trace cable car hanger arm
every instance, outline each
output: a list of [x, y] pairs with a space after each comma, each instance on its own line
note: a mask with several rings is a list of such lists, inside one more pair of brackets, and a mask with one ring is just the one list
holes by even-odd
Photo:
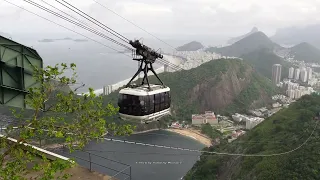
[[[143, 70], [144, 74], [143, 80], [140, 85], [145, 85], [143, 84], [147, 83], [150, 90], [150, 86], [148, 78], [148, 72], [150, 69], [159, 81], [160, 81], [161, 85], [165, 86], [164, 85], [160, 78], [159, 78], [152, 65], [156, 60], [158, 58], [163, 58], [163, 55], [140, 43], [139, 40], [134, 40], [136, 41], [129, 41], [129, 45], [130, 44], [136, 49], [134, 53], [133, 54], [133, 60], [139, 61], [140, 63], [139, 69], [127, 84], [126, 87], [132, 87], [131, 84], [131, 83]], [[140, 56], [140, 58], [137, 57]]]

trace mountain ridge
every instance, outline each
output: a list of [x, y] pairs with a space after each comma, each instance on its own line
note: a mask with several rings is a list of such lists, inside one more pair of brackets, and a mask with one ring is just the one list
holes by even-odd
[[271, 41], [263, 32], [259, 31], [258, 31], [240, 40], [229, 46], [224, 47], [220, 48], [214, 47], [208, 48], [206, 51], [217, 53], [218, 53], [225, 56], [231, 56], [240, 57], [243, 55], [259, 49], [268, 49], [272, 50], [276, 49], [281, 48], [281, 46]]
[[294, 59], [307, 62], [310, 63], [315, 63], [313, 62], [320, 63], [320, 49], [319, 49], [315, 47], [309, 43], [305, 42], [302, 42], [290, 48], [290, 55], [295, 57], [294, 58]]
[[243, 35], [236, 37], [234, 37], [228, 40], [227, 43], [228, 44], [232, 44], [250, 35], [259, 31], [257, 27], [253, 27], [250, 32], [247, 33]]

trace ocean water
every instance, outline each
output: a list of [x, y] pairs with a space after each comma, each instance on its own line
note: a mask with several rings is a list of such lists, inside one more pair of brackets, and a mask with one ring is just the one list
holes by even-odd
[[[120, 173], [116, 176], [117, 172], [123, 170], [124, 173], [130, 174], [130, 168], [124, 170], [126, 166], [112, 161], [112, 160], [126, 164], [131, 166], [131, 180], [164, 180], [162, 179], [171, 180], [179, 180], [190, 170], [197, 160], [199, 160], [200, 153], [154, 147], [116, 142], [105, 141], [97, 143], [95, 142], [91, 143], [85, 148], [87, 152], [91, 152], [91, 159], [95, 164], [91, 165], [92, 169], [101, 173], [105, 173], [111, 176], [116, 175], [115, 178], [119, 180], [123, 180], [129, 176]], [[185, 148], [201, 150], [205, 146], [191, 138], [179, 135], [178, 134], [162, 130], [161, 130], [132, 135], [125, 138], [114, 137], [117, 139], [125, 139], [129, 141], [139, 142], [153, 144], [168, 146]], [[77, 156], [79, 158], [75, 158], [80, 165], [90, 168], [90, 164], [87, 162], [89, 159], [89, 154], [84, 152], [78, 152], [71, 154], [59, 152], [60, 154], [71, 157]], [[115, 171], [99, 166], [101, 165], [118, 170]], [[100, 158], [102, 157], [107, 158], [107, 159]], [[80, 158], [84, 159], [85, 160], [78, 159]]]

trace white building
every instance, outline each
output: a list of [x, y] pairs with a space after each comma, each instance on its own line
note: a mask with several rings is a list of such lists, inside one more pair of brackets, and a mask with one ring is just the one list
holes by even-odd
[[215, 115], [214, 112], [210, 111], [206, 111], [205, 114], [193, 114], [192, 117], [192, 124], [195, 125], [199, 125], [208, 123], [212, 125], [214, 124], [218, 124], [218, 120]]
[[294, 68], [292, 67], [289, 68], [289, 73], [288, 77], [289, 79], [293, 79], [294, 77]]
[[295, 90], [295, 99], [299, 99], [302, 95], [301, 90]]
[[237, 122], [245, 121], [247, 118], [246, 116], [236, 113], [233, 115], [232, 114], [232, 119]]
[[304, 68], [302, 68], [300, 74], [300, 78], [302, 82], [307, 82], [308, 78], [308, 73], [306, 69]]
[[312, 68], [311, 67], [307, 67], [306, 71], [307, 69], [307, 75], [308, 73], [307, 78], [309, 80], [313, 79], [312, 78]]
[[295, 97], [295, 90], [287, 90], [287, 95], [290, 99], [294, 99]]
[[246, 129], [252, 129], [253, 128], [264, 120], [264, 118], [254, 117], [252, 118], [248, 118], [246, 121]]
[[294, 79], [297, 80], [299, 80], [300, 74], [300, 69], [296, 68], [298, 69], [295, 69], [294, 75]]
[[280, 83], [281, 79], [281, 72], [282, 66], [279, 64], [274, 64], [272, 67], [272, 82], [277, 85]]

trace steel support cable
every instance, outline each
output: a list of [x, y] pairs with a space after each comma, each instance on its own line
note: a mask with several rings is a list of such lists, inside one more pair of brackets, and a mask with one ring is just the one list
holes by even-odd
[[[73, 19], [79, 22], [80, 23], [81, 23], [94, 30], [102, 34], [102, 33], [97, 30], [96, 29], [85, 22], [67, 13], [59, 9], [51, 4], [48, 4], [50, 3], [43, 1], [45, 0], [39, 0], [46, 4], [55, 9], [59, 11]], [[133, 50], [135, 49], [130, 49]]]
[[[73, 19], [79, 22], [80, 23], [81, 23], [87, 26], [88, 27], [90, 27], [92, 29], [96, 29], [85, 22], [67, 13], [63, 11], [49, 3], [44, 0], [39, 0], [41, 1], [47, 5], [59, 11]], [[96, 31], [100, 32], [97, 30], [96, 30]]]
[[36, 16], [48, 21], [61, 27], [66, 29], [79, 35], [86, 38], [91, 40], [110, 49], [111, 49], [119, 53], [129, 57], [130, 58], [132, 57], [124, 53], [101, 42], [93, 39], [89, 37], [67, 27], [57, 23], [49, 19], [39, 15], [25, 8], [8, 1], [9, 0], [2, 0], [4, 1], [23, 10], [24, 10]]
[[[69, 28], [53, 21], [49, 19], [39, 15], [27, 9], [17, 5], [13, 3], [8, 1], [9, 0], [3, 0], [6, 2], [10, 4], [28, 12], [34, 15], [50, 22], [57, 25], [70, 31], [86, 38], [101, 45], [113, 50], [130, 58], [132, 57], [130, 56], [125, 53], [121, 52], [118, 50], [105, 44], [101, 42], [91, 38], [83, 34]], [[159, 65], [160, 64], [165, 64], [174, 69], [177, 69], [178, 66], [174, 65], [170, 65], [171, 63], [164, 60], [163, 61], [162, 63], [161, 60], [162, 61], [161, 59]]]
[[[86, 13], [82, 11], [76, 7], [69, 3], [64, 0], [60, 0], [63, 1], [61, 2], [58, 0], [54, 0], [57, 2], [66, 7], [74, 12], [75, 12], [81, 16], [92, 22], [105, 30], [117, 37], [127, 43], [129, 43], [130, 40], [119, 33], [115, 31], [99, 21], [92, 17]], [[79, 13], [80, 12], [85, 15], [87, 16], [87, 17], [85, 17]], [[72, 7], [72, 8], [69, 7], [65, 5], [66, 4]], [[61, 3], [64, 2], [65, 4]], [[99, 26], [102, 25], [103, 27]], [[90, 18], [86, 18], [88, 17], [89, 17]], [[77, 10], [74, 10], [75, 9]], [[93, 20], [90, 20], [91, 19]], [[96, 22], [93, 22], [94, 21]], [[104, 27], [106, 28], [103, 28]], [[107, 30], [108, 29], [110, 30]], [[113, 32], [110, 32], [111, 31]]]
[[169, 44], [159, 38], [145, 30], [134, 23], [125, 18], [109, 8], [95, 0], [93, 0], [93, 1], [106, 9], [116, 15], [128, 22], [141, 30], [152, 36], [165, 44], [169, 46], [175, 50], [177, 49], [175, 48]]
[[47, 8], [31, 0], [22, 0], [30, 4], [54, 15], [73, 24], [78, 26], [91, 32], [112, 42], [118, 45], [126, 48], [130, 50], [132, 50], [132, 48], [125, 45], [109, 37], [104, 34], [93, 29], [91, 29], [87, 27], [86, 26], [74, 21], [62, 15]]
[[[94, 2], [98, 4], [102, 7], [103, 7], [109, 11], [123, 19], [133, 25], [145, 32], [150, 35], [154, 37], [160, 41], [167, 45], [175, 51], [177, 51], [177, 49], [164, 41], [152, 34], [147, 31], [131, 21], [125, 18], [119, 14], [109, 8], [95, 0], [93, 0]], [[245, 103], [238, 101], [239, 102], [244, 105], [245, 105]], [[180, 70], [182, 69], [181, 67]], [[228, 93], [230, 93], [229, 91]]]

